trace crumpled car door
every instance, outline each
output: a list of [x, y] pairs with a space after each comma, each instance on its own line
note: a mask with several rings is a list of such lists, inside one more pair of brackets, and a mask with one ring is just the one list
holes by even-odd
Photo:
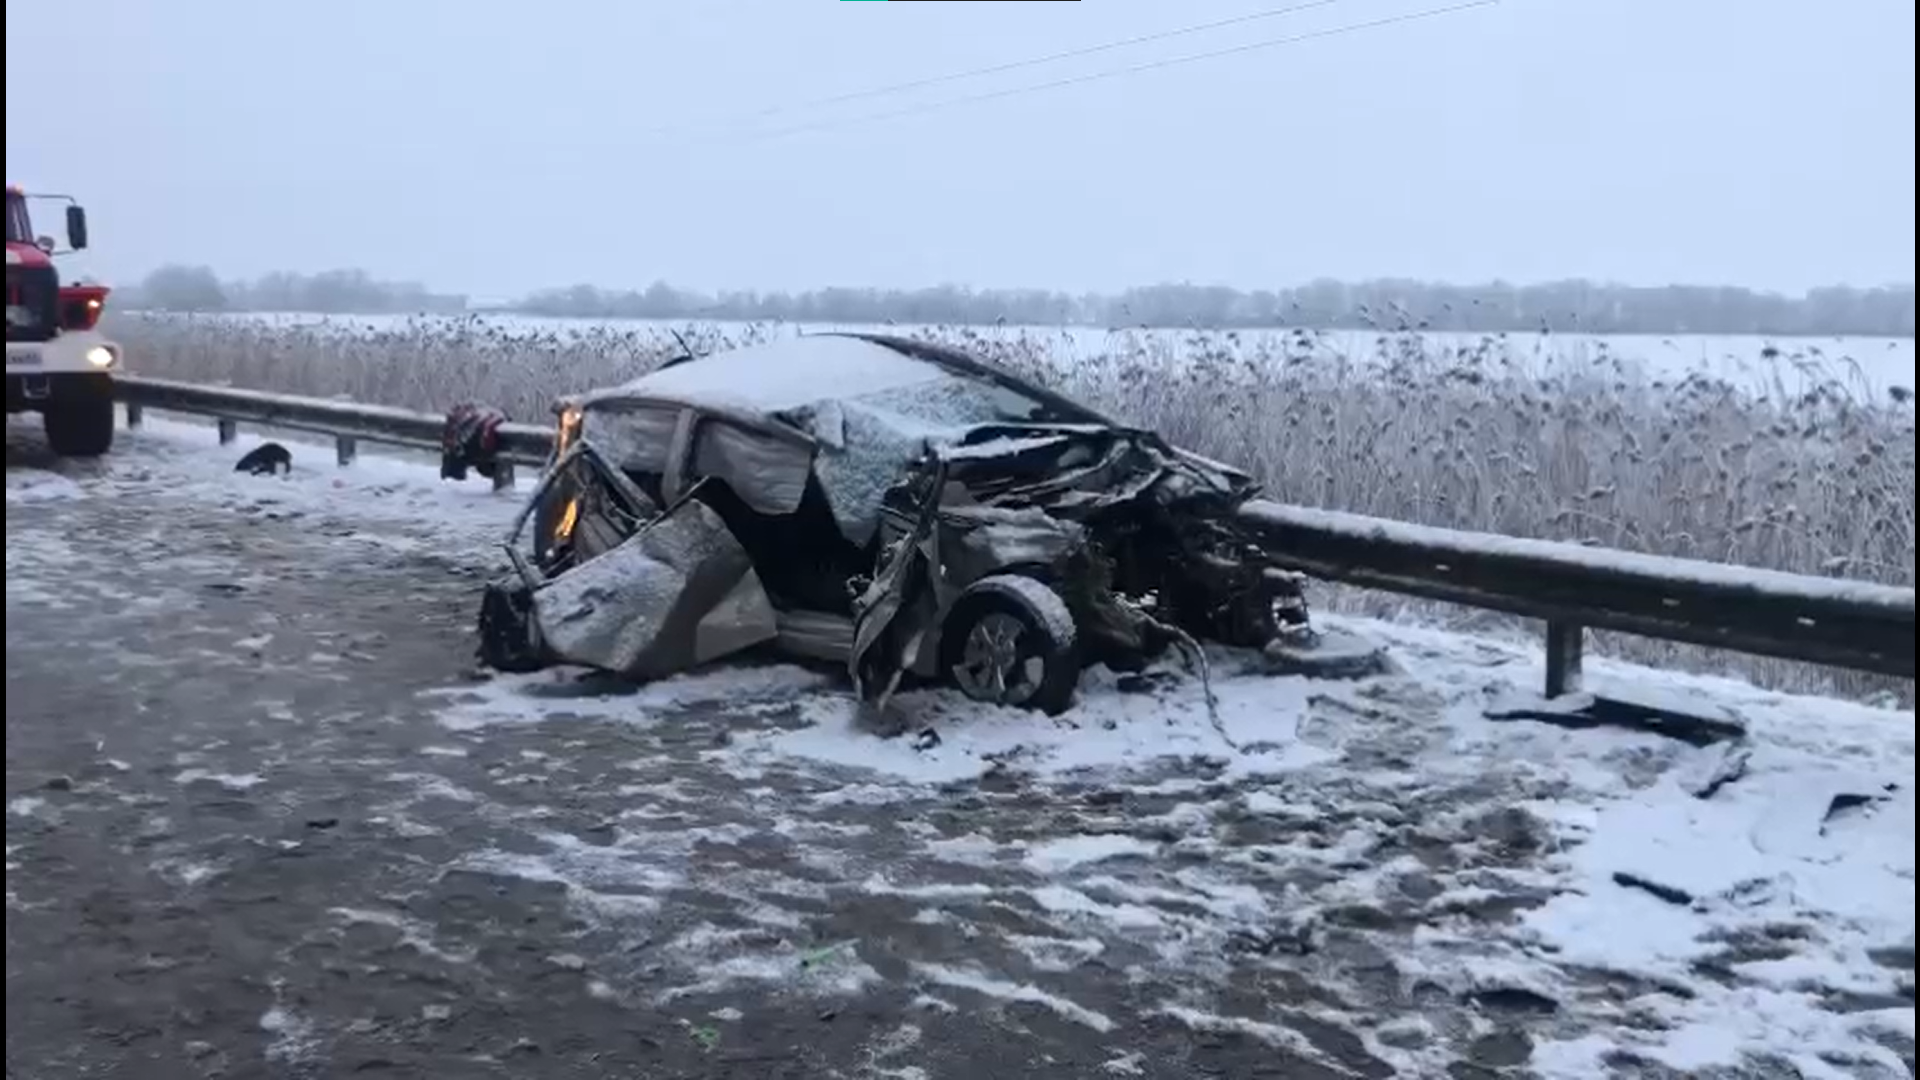
[[945, 469], [940, 467], [926, 486], [911, 526], [882, 552], [872, 583], [855, 602], [854, 637], [848, 669], [860, 698], [884, 707], [906, 670], [912, 668], [929, 629], [923, 604], [932, 588], [933, 564], [928, 551], [939, 510], [938, 494], [945, 481]]
[[533, 586], [533, 615], [540, 637], [550, 652], [562, 661], [604, 670], [641, 681], [676, 674], [775, 638], [775, 614], [744, 549], [719, 517], [690, 493], [613, 547]]

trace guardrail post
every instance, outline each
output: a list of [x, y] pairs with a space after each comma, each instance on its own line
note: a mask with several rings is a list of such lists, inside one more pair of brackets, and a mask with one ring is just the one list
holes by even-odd
[[237, 421], [220, 417], [217, 421], [218, 438], [221, 445], [231, 444], [237, 436]]
[[347, 435], [337, 435], [335, 439], [337, 464], [342, 467], [350, 465], [354, 462], [357, 456], [357, 438]]
[[496, 463], [492, 482], [493, 488], [496, 492], [510, 489], [515, 486], [515, 465], [509, 461], [500, 461]]
[[124, 405], [128, 430], [136, 429], [141, 426], [143, 418], [143, 409], [139, 403], [128, 402]]
[[1549, 620], [1546, 629], [1546, 673], [1545, 698], [1552, 699], [1581, 692], [1582, 685], [1584, 640], [1585, 628], [1575, 623]]

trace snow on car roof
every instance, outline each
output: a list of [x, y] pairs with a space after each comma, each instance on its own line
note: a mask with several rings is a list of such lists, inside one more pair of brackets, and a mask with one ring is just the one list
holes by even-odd
[[[585, 410], [602, 403], [615, 412], [622, 403], [694, 408], [737, 424], [798, 436], [821, 450], [812, 467], [843, 534], [855, 544], [866, 545], [877, 526], [882, 497], [909, 464], [933, 444], [956, 442], [977, 425], [1025, 422], [1043, 408], [1040, 401], [997, 380], [913, 355], [893, 345], [853, 335], [820, 333], [722, 352], [666, 367], [618, 387], [592, 392], [571, 400]], [[743, 473], [724, 477], [738, 489], [752, 490], [755, 480]], [[653, 437], [666, 439], [671, 431], [659, 428]]]
[[612, 400], [656, 400], [771, 415], [827, 401], [861, 397], [955, 378], [939, 367], [866, 339], [819, 333], [721, 352], [664, 368], [617, 387], [591, 392], [580, 399], [583, 405]]

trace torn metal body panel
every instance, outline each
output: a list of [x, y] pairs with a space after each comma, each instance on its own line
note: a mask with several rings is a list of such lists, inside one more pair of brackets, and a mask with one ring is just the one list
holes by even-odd
[[578, 664], [653, 679], [756, 646], [845, 664], [862, 696], [881, 703], [907, 676], [950, 679], [973, 697], [1054, 711], [1065, 707], [1085, 663], [1135, 668], [1173, 641], [1203, 638], [1260, 649], [1306, 629], [1298, 578], [1279, 572], [1235, 526], [1234, 510], [1259, 489], [1247, 474], [1190, 454], [955, 350], [880, 335], [814, 335], [673, 363], [636, 381], [562, 401], [555, 458], [506, 542], [519, 579], [489, 601], [483, 634], [508, 643], [513, 658]]
[[[617, 468], [591, 440], [581, 438], [559, 456], [512, 527], [506, 547], [516, 571], [526, 622], [519, 640], [540, 658], [579, 664], [642, 680], [668, 676], [776, 638], [777, 618], [746, 552], [714, 511], [697, 498], [699, 485], [664, 506]], [[528, 559], [518, 541], [536, 510], [563, 499], [535, 559]]]
[[[1258, 548], [1239, 533], [1232, 511], [1256, 489], [1244, 475], [1180, 454], [1151, 433], [1119, 427], [1006, 425], [977, 427], [959, 442], [934, 449], [889, 496], [890, 556], [877, 581], [899, 561], [913, 556], [920, 568], [907, 580], [928, 579], [915, 604], [896, 602], [912, 627], [895, 633], [898, 651], [889, 663], [856, 656], [868, 679], [895, 666], [932, 676], [945, 664], [945, 613], [972, 584], [1010, 571], [1050, 587], [1070, 611], [1081, 660], [1134, 669], [1182, 636], [1259, 649], [1305, 627], [1306, 613], [1297, 578], [1276, 571]], [[901, 616], [872, 591], [863, 600], [862, 617], [893, 620]], [[897, 574], [887, 588], [907, 589]], [[856, 649], [882, 635], [864, 634]]]
[[670, 675], [775, 638], [777, 631], [774, 613], [744, 551], [711, 509], [689, 499], [603, 552], [534, 588], [532, 598], [541, 639], [571, 661], [641, 680]]

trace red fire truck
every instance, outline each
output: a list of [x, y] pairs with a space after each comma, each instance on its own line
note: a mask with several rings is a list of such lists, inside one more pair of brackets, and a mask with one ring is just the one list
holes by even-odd
[[53, 259], [62, 252], [53, 238], [34, 234], [29, 208], [31, 201], [63, 202], [68, 252], [87, 247], [86, 211], [69, 197], [30, 194], [10, 184], [6, 190], [6, 274], [7, 296], [6, 375], [8, 413], [41, 412], [50, 449], [61, 456], [94, 457], [109, 451], [114, 435], [113, 377], [122, 365], [121, 349], [96, 329], [110, 288], [87, 284], [62, 285]]

